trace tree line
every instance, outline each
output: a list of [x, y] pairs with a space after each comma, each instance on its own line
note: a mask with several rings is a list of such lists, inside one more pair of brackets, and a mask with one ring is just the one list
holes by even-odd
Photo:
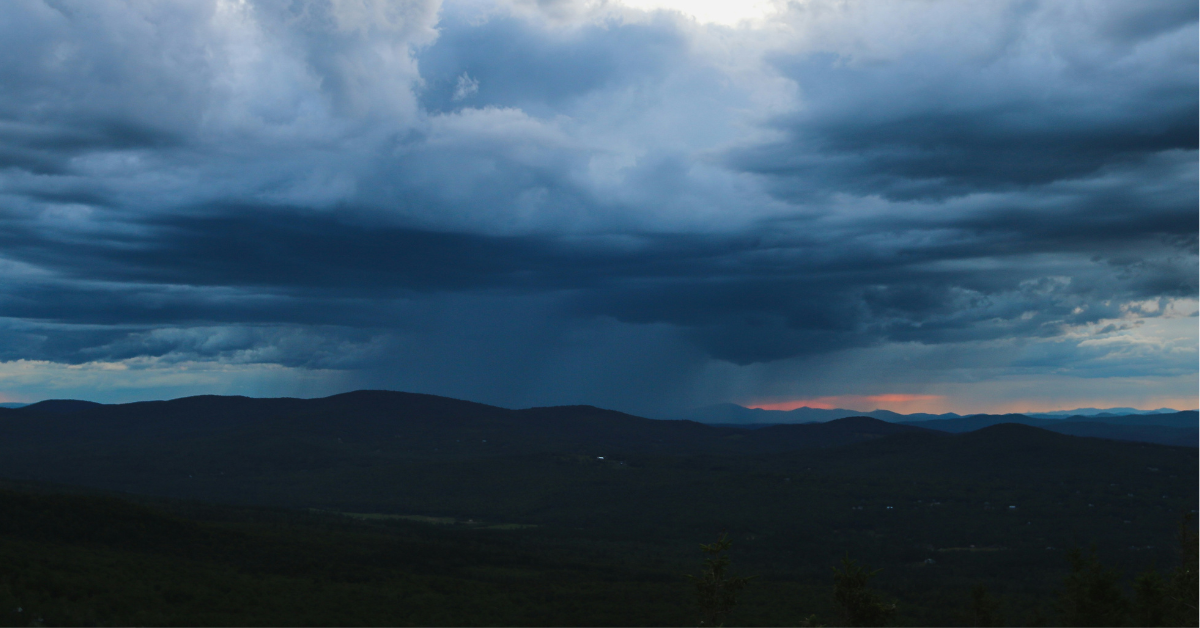
[[[1118, 572], [1102, 563], [1093, 548], [1086, 552], [1076, 547], [1067, 554], [1070, 571], [1063, 581], [1055, 605], [1055, 626], [1197, 626], [1200, 619], [1198, 600], [1200, 589], [1197, 574], [1200, 555], [1195, 527], [1189, 514], [1179, 526], [1181, 562], [1165, 575], [1151, 568], [1137, 575], [1132, 581], [1132, 595], [1127, 595]], [[833, 567], [831, 597], [837, 610], [833, 625], [858, 627], [887, 626], [896, 616], [899, 602], [871, 589], [870, 580], [880, 572], [846, 557], [839, 566]], [[700, 545], [705, 556], [700, 576], [688, 575], [695, 587], [700, 626], [722, 626], [737, 605], [739, 594], [755, 577], [734, 574], [727, 551], [733, 543], [724, 532], [715, 543]], [[982, 583], [971, 588], [963, 616], [967, 625], [985, 627], [1005, 625], [1001, 601], [993, 596]], [[1036, 612], [1023, 621], [1023, 625], [1046, 625], [1049, 619]], [[807, 627], [822, 626], [816, 614], [800, 618], [796, 624]]]

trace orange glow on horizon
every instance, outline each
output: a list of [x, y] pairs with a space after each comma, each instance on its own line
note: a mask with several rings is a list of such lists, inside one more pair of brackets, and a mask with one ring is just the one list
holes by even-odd
[[[840, 408], [861, 411], [868, 411], [878, 409], [894, 409], [884, 408], [881, 404], [896, 406], [905, 406], [943, 401], [946, 397], [937, 395], [903, 394], [880, 394], [878, 395], [844, 395], [799, 399], [780, 402], [750, 404], [745, 407], [767, 410], [777, 410], [788, 411], [803, 407], [819, 409], [835, 409]], [[905, 407], [905, 410], [918, 412], [922, 410]], [[871, 407], [865, 407], [864, 404], [876, 404]]]
[[976, 413], [999, 414], [1060, 411], [1078, 408], [1102, 408], [1127, 407], [1150, 410], [1166, 407], [1178, 410], [1194, 410], [1199, 404], [1196, 398], [1158, 397], [1143, 398], [1135, 400], [1123, 399], [1059, 399], [1051, 402], [1027, 398], [979, 403], [943, 395], [921, 394], [879, 394], [875, 395], [846, 395], [811, 397], [779, 401], [775, 398], [741, 405], [750, 408], [769, 410], [788, 411], [803, 407], [818, 409], [842, 409], [864, 412], [880, 409], [894, 411], [902, 414], [923, 413], [939, 414], [953, 412], [965, 415]]

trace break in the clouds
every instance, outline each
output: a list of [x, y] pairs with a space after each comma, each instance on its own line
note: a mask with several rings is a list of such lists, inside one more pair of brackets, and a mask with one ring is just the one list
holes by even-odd
[[1197, 9], [1194, 2], [788, 2], [740, 23], [714, 23], [676, 12], [579, 1], [199, 0], [133, 3], [114, 0], [14, 0], [0, 7], [0, 389], [9, 400], [67, 396], [111, 400], [211, 392], [312, 395], [368, 386], [429, 392], [507, 405], [587, 403], [650, 413], [725, 400], [767, 404], [821, 398], [935, 400], [951, 411], [1090, 405], [1197, 405]]

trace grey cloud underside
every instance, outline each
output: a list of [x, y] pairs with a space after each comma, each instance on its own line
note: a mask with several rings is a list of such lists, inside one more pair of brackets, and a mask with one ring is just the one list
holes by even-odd
[[1032, 93], [1015, 102], [966, 104], [966, 111], [939, 103], [939, 84], [915, 112], [886, 102], [878, 91], [881, 77], [875, 72], [843, 70], [818, 78], [800, 77], [850, 93], [816, 96], [819, 104], [807, 113], [776, 122], [789, 134], [789, 141], [746, 150], [732, 158], [732, 164], [776, 178], [776, 189], [788, 196], [832, 191], [881, 195], [892, 199], [943, 198], [983, 192], [1009, 191], [1094, 175], [1106, 167], [1132, 165], [1149, 156], [1172, 150], [1194, 151], [1197, 147], [1196, 84], [1150, 85], [1141, 96], [1094, 113], [1084, 98], [1047, 103], [1033, 101], [1040, 96]]
[[[1067, 212], [1017, 220], [1001, 209], [996, 216], [941, 220], [935, 233], [923, 233], [927, 226], [896, 220], [832, 239], [779, 228], [739, 235], [626, 235], [620, 247], [602, 238], [551, 236], [498, 237], [346, 222], [333, 215], [238, 205], [170, 218], [160, 217], [123, 236], [61, 238], [11, 220], [0, 239], [8, 258], [55, 272], [56, 280], [10, 284], [2, 301], [7, 316], [79, 324], [166, 325], [229, 324], [337, 325], [373, 329], [404, 328], [411, 302], [437, 294], [491, 294], [517, 300], [551, 294], [554, 305], [537, 316], [608, 317], [632, 323], [663, 323], [676, 326], [716, 358], [748, 363], [896, 340], [932, 343], [1057, 334], [1063, 324], [1081, 324], [1120, 314], [1097, 301], [1195, 294], [1194, 243], [1180, 239], [1193, 229], [1190, 212], [1166, 211], [1140, 219], [1113, 220], [1106, 227], [1074, 228], [1084, 216]], [[986, 273], [957, 263], [991, 259], [997, 266]], [[1055, 256], [1031, 266], [1020, 263], [1038, 254]], [[879, 233], [895, 234], [891, 242], [877, 243]], [[870, 237], [873, 248], [857, 242]]]
[[66, 325], [0, 325], [0, 359], [15, 360], [35, 358], [70, 364], [80, 364], [95, 360], [112, 361], [147, 358], [168, 362], [210, 360], [231, 363], [270, 363], [303, 368], [344, 368], [365, 366], [376, 355], [372, 348], [379, 335], [379, 330], [337, 326], [248, 325], [244, 321], [234, 325], [207, 325], [187, 327], [140, 327], [135, 321], [105, 327]]
[[1180, 108], [1158, 128], [1115, 129], [1100, 127], [994, 129], [980, 125], [981, 119], [1004, 116], [1003, 112], [981, 112], [974, 114], [928, 114], [845, 129], [825, 127], [814, 133], [808, 130], [823, 125], [813, 121], [804, 125], [806, 135], [784, 145], [752, 150], [732, 162], [752, 172], [777, 178], [773, 189], [786, 198], [804, 198], [819, 192], [877, 194], [895, 200], [951, 197], [983, 192], [1008, 191], [1091, 175], [1107, 166], [1136, 161], [1145, 155], [1173, 149], [1195, 150], [1198, 129], [1193, 109]]
[[[913, 52], [887, 64], [863, 63], [832, 54], [775, 58], [775, 65], [805, 91], [806, 103], [800, 112], [777, 117], [772, 124], [786, 135], [780, 142], [748, 148], [730, 156], [731, 165], [773, 178], [773, 189], [783, 197], [801, 199], [832, 192], [879, 195], [896, 200], [949, 197], [1021, 189], [1090, 176], [1106, 168], [1124, 166], [1168, 150], [1196, 151], [1198, 134], [1195, 73], [1172, 72], [1173, 64], [1193, 66], [1196, 10], [1189, 2], [1145, 4], [1140, 11], [1116, 11], [1096, 35], [1099, 60], [1067, 50], [1056, 50], [1057, 71], [1047, 74], [1044, 68], [1021, 63], [1020, 41], [1006, 43], [1014, 52], [965, 62], [955, 56]], [[1161, 42], [1192, 39], [1192, 45], [1176, 50]], [[1164, 47], [1157, 58], [1144, 50]], [[1140, 54], [1151, 59], [1129, 62]]]
[[[1195, 190], [1172, 181], [1170, 169], [1193, 164], [1193, 155], [1185, 154], [1158, 167], [1169, 172], [1165, 178], [1149, 168], [1134, 172], [1116, 187], [1093, 181], [1059, 193], [1047, 190], [1050, 202], [1022, 195], [1005, 198], [982, 210], [932, 204], [926, 212], [831, 221], [816, 217], [769, 221], [755, 229], [729, 234], [644, 233], [503, 236], [435, 231], [372, 222], [353, 215], [247, 204], [207, 206], [173, 214], [152, 215], [113, 231], [54, 230], [17, 212], [0, 216], [0, 244], [7, 259], [24, 262], [74, 280], [263, 289], [283, 294], [380, 295], [380, 290], [425, 292], [500, 289], [522, 291], [608, 289], [635, 281], [707, 285], [744, 282], [748, 293], [771, 293], [761, 282], [789, 281], [857, 287], [895, 284], [909, 277], [939, 285], [949, 280], [967, 288], [991, 291], [1037, 274], [1036, 268], [1013, 274], [924, 268], [938, 261], [1000, 259], [1047, 254], [1085, 256], [1142, 276], [1142, 296], [1186, 296], [1195, 292], [1195, 273], [1181, 272], [1196, 253]], [[79, 203], [98, 196], [81, 191], [31, 194], [40, 201]], [[109, 220], [119, 224], [125, 216], [114, 212]]]
[[[674, 370], [698, 353], [743, 365], [897, 342], [931, 345], [1054, 337], [1067, 328], [1121, 317], [1123, 303], [1197, 295], [1197, 88], [1194, 41], [1187, 62], [1165, 45], [1195, 31], [1195, 7], [1189, 3], [1138, 4], [1095, 27], [1099, 61], [1068, 51], [1033, 68], [1012, 61], [1007, 48], [982, 61], [935, 49], [870, 63], [832, 53], [768, 54], [767, 73], [798, 86], [800, 98], [782, 114], [737, 116], [753, 99], [720, 99], [714, 86], [732, 83], [689, 53], [685, 29], [664, 15], [639, 23], [595, 23], [560, 29], [515, 12], [481, 16], [447, 6], [436, 39], [413, 36], [387, 74], [356, 29], [330, 26], [330, 2], [251, 3], [283, 44], [264, 50], [302, 68], [253, 96], [285, 103], [248, 112], [222, 110], [200, 47], [182, 36], [127, 50], [55, 13], [46, 11], [45, 29], [69, 32], [89, 54], [49, 72], [18, 63], [15, 45], [1, 46], [0, 77], [12, 93], [0, 97], [0, 252], [7, 275], [0, 288], [0, 359], [42, 359], [71, 363], [144, 357], [280, 364], [310, 368], [360, 368], [409, 350], [427, 357], [473, 333], [488, 343], [515, 337], [504, 355], [541, 353], [546, 337], [630, 338], [677, 354], [660, 358]], [[773, 138], [657, 146], [639, 142], [678, 116], [682, 135], [741, 125], [774, 132]], [[573, 132], [596, 118], [621, 121], [666, 102], [673, 108], [644, 124]], [[1057, 345], [1014, 365], [1034, 369], [1067, 363], [1081, 351]], [[698, 187], [696, 171], [727, 175], [741, 186], [725, 197]], [[615, 190], [589, 179], [593, 157], [614, 157]], [[45, 60], [55, 56], [49, 38], [29, 36], [24, 53]], [[607, 321], [663, 332], [658, 346], [637, 332], [608, 330]], [[371, 92], [376, 78], [402, 75], [396, 89]], [[153, 53], [163, 47], [183, 52], [160, 64]], [[667, 83], [694, 92], [663, 95], [653, 91]], [[311, 193], [278, 192], [312, 178]], [[318, 129], [288, 126], [307, 114]]]
[[50, 124], [0, 120], [0, 168], [13, 168], [40, 175], [66, 175], [71, 173], [70, 158], [79, 154], [94, 151], [171, 148], [182, 145], [184, 139], [178, 134], [120, 120], [101, 121], [93, 120], [80, 120], [73, 124]]

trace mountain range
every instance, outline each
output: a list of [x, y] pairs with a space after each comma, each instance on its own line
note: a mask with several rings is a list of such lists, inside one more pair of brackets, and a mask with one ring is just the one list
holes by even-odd
[[[906, 414], [880, 409], [865, 412], [846, 409], [827, 409], [803, 407], [788, 411], [768, 410], [746, 407], [731, 403], [723, 403], [693, 409], [688, 411], [656, 417], [671, 420], [688, 420], [712, 424], [771, 424], [821, 422], [854, 416], [867, 416], [889, 422], [899, 422], [957, 418], [977, 415], [913, 413]], [[1063, 418], [1085, 416], [1119, 416], [1173, 414], [1180, 411], [1166, 407], [1153, 410], [1142, 410], [1126, 407], [1101, 409], [1088, 407], [1071, 410], [1044, 412], [1025, 412], [1020, 415], [1035, 418]], [[0, 404], [0, 408], [14, 409], [33, 406], [38, 412], [67, 413], [102, 405], [92, 401], [53, 399], [34, 403], [5, 402]]]
[[1178, 410], [1167, 408], [1161, 408], [1153, 410], [1142, 410], [1125, 407], [1103, 409], [1091, 408], [1079, 408], [1072, 410], [1045, 412], [1027, 412], [1022, 414], [1037, 418], [1053, 418], [1073, 416], [1100, 416], [1109, 415], [1113, 416], [1126, 415], [1141, 415], [1168, 414], [1178, 412]]
[[1131, 408], [1111, 408], [1107, 409], [1083, 408], [1067, 411], [1037, 412], [1003, 415], [963, 415], [955, 413], [932, 414], [928, 413], [903, 414], [888, 410], [878, 409], [866, 412], [846, 409], [827, 409], [802, 407], [787, 411], [750, 408], [731, 403], [723, 403], [693, 409], [685, 412], [663, 417], [673, 419], [684, 419], [719, 425], [750, 425], [819, 422], [854, 416], [867, 416], [889, 422], [906, 422], [961, 418], [967, 416], [1020, 416], [1043, 419], [1060, 419], [1084, 417], [1143, 416], [1175, 414], [1181, 411], [1168, 408], [1153, 410], [1139, 410]]
[[[15, 409], [0, 408], [0, 477], [88, 485], [106, 489], [202, 499], [259, 502], [268, 494], [272, 504], [288, 505], [290, 491], [308, 495], [311, 486], [341, 486], [371, 469], [427, 469], [464, 461], [519, 457], [570, 456], [580, 460], [618, 460], [632, 456], [766, 456], [840, 447], [908, 435], [930, 441], [1005, 424], [1018, 424], [1062, 434], [1197, 448], [1197, 412], [1142, 416], [1040, 419], [1019, 415], [987, 415], [894, 422], [863, 416], [838, 418], [828, 421], [755, 427], [710, 425], [690, 420], [654, 420], [588, 406], [566, 406], [515, 410], [430, 395], [384, 391], [361, 391], [317, 399], [198, 396], [167, 401], [109, 404], [67, 400], [46, 401]], [[1140, 423], [1152, 419], [1163, 424]]]
[[90, 486], [103, 489], [217, 501], [234, 501], [288, 506], [329, 507], [350, 498], [359, 507], [393, 504], [406, 490], [410, 501], [443, 499], [430, 487], [460, 487], [461, 483], [501, 482], [496, 494], [512, 490], [508, 482], [541, 484], [564, 470], [559, 465], [598, 464], [606, 467], [639, 457], [663, 460], [716, 456], [751, 461], [780, 456], [811, 460], [815, 451], [841, 451], [874, 443], [907, 459], [917, 450], [931, 448], [948, 452], [970, 441], [980, 448], [1005, 433], [1030, 447], [1042, 441], [1070, 449], [1074, 440], [1046, 432], [1177, 446], [1197, 447], [1196, 412], [1156, 416], [1175, 425], [1126, 424], [1130, 417], [1099, 417], [1110, 422], [1038, 419], [1017, 415], [959, 417], [899, 423], [863, 416], [752, 428], [710, 425], [688, 420], [654, 420], [588, 406], [566, 406], [515, 410], [430, 395], [384, 391], [360, 391], [316, 399], [201, 396], [170, 400], [106, 405], [60, 399], [0, 411], [0, 477]]
[[[681, 575], [697, 562], [696, 546], [728, 532], [739, 572], [760, 575], [745, 600], [742, 621], [750, 625], [794, 625], [801, 611], [828, 603], [830, 568], [849, 555], [883, 571], [871, 583], [905, 601], [902, 625], [961, 625], [956, 599], [967, 600], [967, 586], [983, 581], [1024, 618], [1056, 594], [1067, 571], [1064, 548], [1091, 547], [1126, 574], [1178, 561], [1175, 539], [1182, 513], [1195, 511], [1197, 448], [1115, 440], [1130, 436], [1117, 416], [1104, 423], [1011, 416], [935, 419], [905, 424], [858, 416], [813, 423], [739, 427], [656, 420], [582, 405], [514, 410], [435, 396], [381, 391], [361, 391], [319, 399], [263, 399], [211, 396], [112, 405], [59, 401], [0, 411], [0, 557], [33, 578], [10, 579], [22, 602], [70, 594], [81, 614], [45, 624], [321, 624], [294, 614], [240, 622], [214, 615], [173, 622], [155, 614], [96, 621], [91, 608], [147, 608], [146, 591], [163, 591], [158, 610], [186, 605], [209, 610], [232, 596], [257, 609], [269, 598], [280, 608], [307, 608], [312, 597], [376, 581], [386, 608], [439, 611], [409, 622], [421, 625], [503, 625], [500, 615], [453, 614], [459, 602], [428, 603], [429, 591], [479, 591], [482, 585], [528, 592], [511, 607], [538, 610], [557, 603], [563, 615], [522, 615], [513, 624], [563, 625], [562, 617], [594, 617], [597, 625], [687, 623], [639, 610], [617, 618], [584, 610], [629, 609], [631, 591], [646, 599], [687, 600], [693, 591]], [[1115, 431], [1104, 439], [1058, 434], [1020, 421]], [[411, 569], [416, 555], [436, 570], [393, 580], [386, 570]], [[110, 494], [180, 514], [165, 516], [89, 493]], [[415, 525], [426, 526], [421, 543], [396, 544]], [[341, 606], [361, 610], [374, 598], [346, 597]], [[370, 624], [359, 615], [333, 614], [336, 623]], [[76, 498], [30, 497], [28, 493], [84, 492]], [[216, 559], [233, 566], [205, 577]], [[127, 581], [133, 593], [110, 590]], [[92, 594], [79, 594], [84, 575]]]
[[[73, 400], [49, 400], [15, 409], [0, 409], [0, 450], [15, 448], [30, 451], [89, 454], [110, 448], [130, 450], [208, 447], [222, 452], [244, 449], [244, 443], [259, 442], [259, 447], [292, 448], [296, 457], [319, 441], [322, 448], [332, 439], [345, 448], [365, 448], [388, 458], [434, 458], [524, 454], [544, 452], [591, 454], [752, 454], [838, 445], [922, 428], [863, 417], [849, 417], [830, 422], [771, 426], [752, 431], [730, 427], [712, 426], [686, 420], [667, 421], [644, 418], [588, 406], [567, 406], [514, 410], [431, 395], [385, 391], [361, 391], [314, 399], [201, 396], [171, 400], [105, 405]], [[10, 461], [21, 457], [18, 451], [10, 451]]]
[[[361, 391], [317, 399], [199, 396], [166, 401], [108, 404], [77, 400], [48, 400], [16, 408], [0, 408], [0, 452], [6, 445], [20, 448], [23, 443], [64, 453], [80, 448], [87, 450], [177, 446], [202, 438], [219, 450], [239, 451], [244, 443], [267, 438], [271, 447], [296, 446], [335, 435], [341, 444], [366, 443], [390, 456], [410, 457], [515, 454], [542, 452], [670, 454], [754, 454], [840, 445], [914, 429], [961, 433], [1004, 423], [1018, 423], [1070, 435], [1193, 447], [1198, 447], [1200, 420], [1196, 411], [1116, 416], [1106, 413], [1049, 419], [1019, 414], [996, 415], [916, 414], [904, 415], [884, 410], [841, 416], [853, 411], [803, 408], [787, 412], [750, 409], [732, 404], [710, 407], [699, 419], [655, 420], [588, 406], [565, 406], [514, 410], [431, 395], [385, 391]], [[20, 452], [11, 452], [10, 460], [21, 459]]]

